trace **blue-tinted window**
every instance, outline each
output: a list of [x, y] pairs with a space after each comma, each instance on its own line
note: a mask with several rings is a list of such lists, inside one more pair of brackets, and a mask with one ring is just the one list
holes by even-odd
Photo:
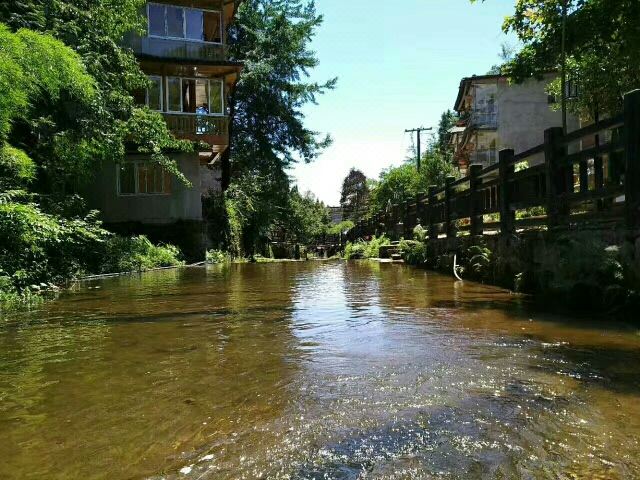
[[166, 9], [167, 37], [184, 38], [184, 9], [180, 7], [168, 6], [167, 5]]
[[156, 36], [165, 36], [165, 10], [164, 6], [152, 4], [149, 4], [148, 10], [149, 16], [148, 20], [149, 26], [149, 34]]

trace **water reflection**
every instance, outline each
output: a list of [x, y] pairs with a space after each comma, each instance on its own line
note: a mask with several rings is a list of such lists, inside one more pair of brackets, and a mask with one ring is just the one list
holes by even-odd
[[395, 265], [371, 263], [306, 263], [235, 265], [173, 271], [89, 283], [41, 312], [15, 317], [0, 328], [0, 478], [140, 478], [285, 479], [564, 478], [632, 478], [640, 475], [638, 435], [640, 429], [639, 336], [623, 327], [573, 322], [533, 310], [526, 301], [501, 290]]

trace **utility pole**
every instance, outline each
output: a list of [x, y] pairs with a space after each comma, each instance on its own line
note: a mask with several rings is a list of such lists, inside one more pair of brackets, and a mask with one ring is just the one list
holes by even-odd
[[417, 134], [417, 168], [419, 172], [421, 165], [421, 132], [424, 131], [431, 131], [432, 127], [427, 128], [421, 127], [418, 128], [405, 130], [405, 133], [411, 133], [416, 132]]

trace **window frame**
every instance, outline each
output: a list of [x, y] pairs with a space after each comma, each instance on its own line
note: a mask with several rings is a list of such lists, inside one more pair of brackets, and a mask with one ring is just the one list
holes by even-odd
[[[223, 79], [211, 78], [185, 77], [175, 76], [166, 76], [164, 77], [166, 84], [166, 95], [165, 99], [167, 108], [166, 113], [178, 115], [204, 116], [217, 117], [221, 117], [225, 116], [225, 85]], [[203, 81], [207, 81], [207, 104], [209, 113], [203, 114], [188, 112], [184, 112], [183, 87], [183, 80]], [[169, 93], [169, 79], [180, 79], [180, 111], [170, 110]], [[211, 113], [211, 82], [218, 82], [221, 86], [221, 98], [220, 113]]]
[[160, 110], [150, 109], [150, 91], [149, 87], [146, 88], [145, 93], [145, 102], [147, 107], [151, 110], [155, 112], [164, 112], [164, 85], [163, 76], [159, 75], [147, 75], [148, 80], [159, 80], [160, 90]]
[[[163, 191], [154, 193], [142, 192], [139, 191], [139, 165], [144, 164], [149, 165], [155, 163], [149, 160], [136, 159], [132, 160], [126, 160], [116, 163], [116, 179], [117, 197], [146, 197], [163, 196], [167, 197], [172, 195], [172, 191], [165, 192], [166, 180], [168, 174], [170, 184], [171, 186], [171, 174], [164, 169], [161, 165], [157, 164], [161, 169], [162, 174], [162, 178], [161, 182]], [[121, 193], [121, 172], [123, 163], [128, 163], [133, 164], [135, 193]]]
[[[185, 7], [185, 6], [165, 4], [154, 2], [148, 2], [146, 6], [147, 24], [147, 36], [150, 38], [155, 38], [184, 41], [196, 43], [215, 45], [223, 45], [224, 41], [224, 26], [223, 11], [212, 9]], [[187, 16], [184, 12], [188, 10], [193, 10], [203, 12], [218, 13], [220, 21], [219, 24], [221, 35], [221, 42], [216, 42], [189, 38], [187, 36], [186, 20]], [[167, 6], [172, 7], [181, 8], [183, 11], [183, 37], [175, 37], [167, 35]], [[151, 5], [162, 7], [164, 14], [164, 29], [165, 35], [157, 35], [151, 34], [151, 30], [149, 22], [149, 9]], [[202, 30], [204, 33], [204, 16], [203, 14], [202, 25]]]

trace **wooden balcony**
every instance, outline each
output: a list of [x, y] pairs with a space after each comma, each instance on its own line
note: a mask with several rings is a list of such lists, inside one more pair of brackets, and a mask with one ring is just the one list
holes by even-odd
[[215, 151], [222, 151], [228, 146], [229, 140], [229, 117], [225, 116], [216, 116], [189, 114], [178, 114], [164, 113], [163, 115], [170, 131], [178, 138], [204, 142], [212, 146]]
[[126, 45], [131, 48], [136, 56], [141, 57], [178, 61], [213, 62], [222, 62], [226, 60], [227, 56], [227, 45], [175, 39], [170, 39], [154, 37], [141, 37], [131, 34], [125, 40]]

